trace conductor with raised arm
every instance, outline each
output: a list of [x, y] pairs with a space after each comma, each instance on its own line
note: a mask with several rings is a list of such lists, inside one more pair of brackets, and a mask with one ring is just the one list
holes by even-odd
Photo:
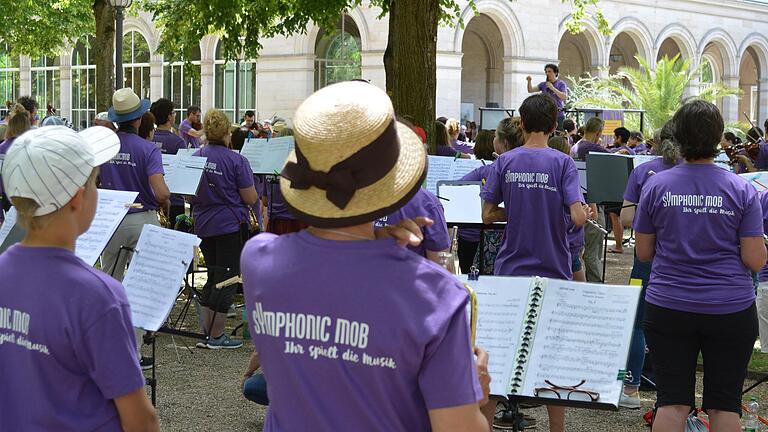
[[557, 106], [558, 110], [558, 116], [557, 120], [558, 126], [558, 130], [562, 130], [565, 117], [564, 109], [568, 94], [568, 89], [567, 85], [564, 81], [559, 79], [559, 67], [554, 64], [547, 64], [545, 67], [546, 80], [534, 87], [532, 84], [532, 77], [527, 75], [527, 85], [529, 93], [537, 93], [541, 92], [551, 97]]

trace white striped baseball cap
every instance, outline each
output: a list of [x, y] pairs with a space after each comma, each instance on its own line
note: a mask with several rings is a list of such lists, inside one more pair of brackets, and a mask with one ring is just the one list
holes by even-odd
[[81, 187], [85, 185], [94, 168], [110, 160], [120, 151], [120, 140], [114, 132], [105, 127], [95, 126], [78, 133], [64, 126], [51, 126], [31, 130], [18, 137], [12, 144], [5, 157], [2, 167], [2, 178], [6, 194], [9, 198], [20, 197], [34, 200], [41, 207], [36, 211], [35, 216], [41, 216], [54, 212], [68, 203]]

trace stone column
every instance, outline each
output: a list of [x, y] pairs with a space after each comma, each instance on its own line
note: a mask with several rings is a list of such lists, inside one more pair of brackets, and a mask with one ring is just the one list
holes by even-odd
[[63, 118], [70, 120], [72, 119], [72, 77], [71, 54], [65, 54], [60, 56], [60, 91], [61, 89], [60, 100], [59, 115]]
[[150, 100], [155, 101], [163, 97], [164, 93], [163, 84], [163, 54], [153, 54], [150, 59]]
[[[739, 107], [739, 96], [728, 96], [723, 98], [722, 105], [723, 103], [722, 115], [726, 123], [739, 121], [740, 115], [738, 111]], [[739, 76], [723, 76], [723, 84], [729, 87], [739, 88]]]
[[31, 74], [31, 57], [22, 55], [19, 60], [20, 69], [19, 76], [20, 82], [19, 93], [16, 97], [26, 96], [30, 96], [32, 91]]
[[200, 88], [201, 104], [200, 108], [203, 114], [215, 106], [214, 99], [214, 61], [211, 59], [205, 59], [201, 61], [201, 90]]
[[383, 89], [386, 89], [386, 73], [383, 59], [384, 51], [366, 51], [361, 53], [362, 73], [362, 78], [369, 80], [373, 84]]
[[461, 93], [462, 83], [461, 79], [462, 61], [463, 53], [447, 52], [437, 52], [436, 64], [437, 68], [436, 73], [437, 77], [436, 88], [436, 117], [444, 116], [450, 118], [460, 119]]
[[760, 127], [762, 128], [764, 123], [768, 117], [768, 78], [764, 79], [761, 79], [758, 84], [758, 122]]
[[[683, 99], [697, 96], [700, 92], [700, 77], [696, 76], [695, 78], [691, 80], [684, 91], [683, 95]], [[700, 58], [691, 59], [689, 70], [692, 71], [699, 67], [700, 62]], [[736, 102], [736, 110], [738, 107], [738, 102]], [[736, 86], [738, 86], [738, 77], [737, 79]], [[725, 80], [725, 76], [723, 79]]]

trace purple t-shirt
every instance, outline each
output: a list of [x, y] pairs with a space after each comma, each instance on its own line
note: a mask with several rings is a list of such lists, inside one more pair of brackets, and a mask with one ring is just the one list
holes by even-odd
[[268, 205], [267, 211], [270, 217], [275, 220], [281, 219], [286, 220], [297, 220], [286, 204], [278, 183], [273, 183], [271, 180], [274, 176], [262, 176], [262, 180], [259, 184], [259, 189], [256, 189], [260, 196], [266, 196]]
[[[187, 145], [181, 137], [167, 130], [156, 129], [154, 135], [154, 144], [160, 149], [161, 153], [166, 154], [173, 155], [177, 154], [178, 150], [187, 148]], [[184, 198], [180, 195], [173, 194], [171, 197], [171, 205], [178, 206], [184, 206]]]
[[[475, 169], [461, 178], [462, 181], [485, 181], [489, 172], [492, 168], [492, 164], [484, 165]], [[460, 228], [458, 236], [462, 239], [469, 242], [480, 243], [481, 229], [464, 228]]]
[[334, 430], [367, 431], [424, 431], [430, 429], [428, 410], [473, 404], [482, 398], [473, 357], [466, 311], [468, 296], [463, 286], [439, 266], [397, 245], [394, 240], [366, 241], [335, 241], [318, 238], [306, 231], [281, 236], [261, 234], [247, 242], [241, 256], [244, 290], [251, 335], [268, 383], [270, 403], [264, 431]]
[[768, 144], [764, 140], [760, 140], [759, 145], [759, 152], [757, 158], [755, 162], [755, 167], [759, 170], [768, 170]]
[[188, 148], [200, 148], [199, 138], [193, 136], [188, 133], [193, 128], [191, 124], [188, 119], [184, 119], [180, 124], [178, 129], [179, 135], [185, 142]]
[[437, 146], [436, 155], [439, 156], [446, 156], [455, 157], [456, 153], [456, 150], [449, 146]]
[[158, 209], [158, 204], [149, 182], [149, 177], [158, 174], [164, 175], [161, 152], [155, 145], [135, 134], [121, 131], [117, 133], [121, 143], [120, 152], [107, 163], [102, 165], [100, 171], [101, 187], [105, 189], [140, 192], [135, 202], [144, 205], [141, 209], [130, 209], [128, 213], [134, 213]]
[[471, 145], [465, 142], [457, 140], [452, 140], [451, 143], [452, 148], [456, 151], [469, 154], [474, 154], [474, 147]]
[[586, 155], [591, 152], [608, 153], [608, 150], [604, 147], [596, 143], [583, 139], [578, 143], [577, 154], [577, 159], [582, 160], [586, 160]]
[[160, 150], [162, 154], [169, 154], [173, 155], [177, 154], [178, 150], [187, 148], [187, 145], [181, 137], [169, 131], [165, 130], [157, 129], [154, 134], [154, 143]]
[[640, 200], [641, 192], [646, 181], [656, 174], [674, 167], [677, 164], [665, 164], [663, 158], [659, 158], [640, 165], [631, 171], [623, 197], [626, 201], [637, 204]]
[[619, 147], [611, 149], [610, 152], [613, 153], [617, 153], [622, 150], [625, 150], [628, 154], [632, 156], [636, 155], [636, 151], [626, 145], [624, 145]]
[[634, 150], [635, 154], [640, 155], [645, 154], [647, 151], [647, 147], [645, 143], [644, 142], [635, 146], [633, 150]]
[[754, 188], [743, 179], [713, 164], [683, 164], [653, 176], [644, 184], [634, 223], [634, 229], [639, 233], [656, 235], [655, 253], [646, 298], [648, 302], [661, 307], [687, 312], [709, 314], [728, 314], [744, 310], [755, 301], [755, 293], [751, 274], [742, 261], [740, 255], [740, 237], [763, 237], [763, 222], [760, 203]]
[[194, 199], [193, 216], [195, 223], [195, 234], [202, 238], [234, 233], [239, 231], [241, 223], [247, 223], [249, 219], [248, 208], [242, 200], [238, 190], [254, 186], [253, 174], [249, 162], [241, 155], [221, 145], [210, 144], [195, 152], [193, 156], [205, 156], [207, 160], [197, 197]]
[[[542, 92], [550, 96], [555, 102], [559, 110], [563, 109], [565, 105], [565, 101], [560, 98], [547, 86], [547, 81], [542, 82], [538, 85], [538, 89]], [[567, 93], [568, 89], [567, 84], [562, 80], [558, 79], [552, 84], [556, 89], [561, 92]], [[559, 112], [559, 117], [565, 116], [563, 112]]]
[[112, 400], [143, 388], [144, 378], [139, 366], [129, 306], [123, 286], [107, 275], [89, 266], [71, 252], [63, 249], [27, 247], [16, 244], [0, 256], [0, 267], [4, 270], [0, 282], [0, 342], [0, 384], [0, 428], [5, 431], [122, 431], [118, 413]]
[[568, 155], [550, 148], [535, 149], [520, 147], [502, 154], [493, 164], [481, 193], [481, 199], [494, 205], [503, 202], [507, 213], [507, 222], [504, 241], [500, 247], [495, 264], [494, 274], [508, 276], [538, 276], [565, 279], [572, 279], [571, 262], [567, 233], [566, 215], [570, 215], [570, 206], [583, 200], [580, 188], [578, 172], [574, 162]]
[[422, 228], [424, 239], [418, 247], [407, 246], [409, 249], [422, 256], [426, 256], [426, 251], [443, 251], [450, 248], [450, 239], [444, 213], [444, 209], [436, 195], [421, 187], [414, 197], [401, 208], [390, 215], [377, 220], [374, 224], [378, 227], [382, 227], [386, 225], [396, 225], [405, 219], [411, 219], [422, 216], [428, 217], [434, 221], [433, 225]]
[[[758, 194], [761, 206], [763, 217], [763, 227], [764, 233], [768, 234], [768, 191], [763, 191]], [[759, 275], [759, 282], [768, 282], [768, 265], [764, 266]]]
[[566, 214], [567, 236], [569, 251], [572, 259], [576, 256], [580, 256], [585, 244], [585, 227], [583, 226], [577, 227], [573, 224], [569, 213]]

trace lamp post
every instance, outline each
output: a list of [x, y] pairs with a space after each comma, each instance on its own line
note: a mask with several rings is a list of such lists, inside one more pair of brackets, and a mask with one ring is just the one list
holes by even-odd
[[114, 8], [116, 24], [115, 29], [115, 67], [116, 73], [115, 88], [116, 90], [122, 88], [124, 83], [122, 60], [123, 36], [123, 31], [124, 9], [130, 7], [132, 3], [132, 0], [109, 0], [109, 4]]

